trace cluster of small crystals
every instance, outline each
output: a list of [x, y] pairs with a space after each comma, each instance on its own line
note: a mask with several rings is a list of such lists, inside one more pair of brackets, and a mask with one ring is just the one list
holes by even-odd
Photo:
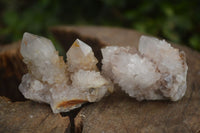
[[179, 52], [179, 50], [172, 47], [170, 44], [163, 40], [159, 40], [155, 38], [145, 36], [141, 36], [139, 43], [139, 52], [129, 47], [125, 47], [109, 46], [102, 49], [102, 53], [103, 57], [102, 64], [103, 64], [102, 69], [104, 75], [112, 79], [115, 83], [119, 84], [124, 91], [130, 95], [128, 96], [135, 97], [138, 101], [146, 99], [149, 100], [165, 99], [169, 99], [173, 101], [177, 101], [184, 96], [186, 89], [186, 83], [187, 71], [188, 67], [187, 66], [184, 52]]
[[94, 102], [98, 101], [109, 92], [113, 92], [113, 87], [112, 83], [101, 75], [96, 66], [97, 61], [92, 50], [88, 45], [81, 41], [77, 39], [67, 53], [67, 65], [64, 61], [63, 58], [58, 56], [58, 53], [50, 40], [43, 37], [38, 36], [28, 33], [24, 33], [20, 51], [23, 58], [24, 63], [27, 65], [29, 72], [23, 76], [21, 84], [19, 85], [19, 89], [25, 97], [25, 98], [40, 102], [49, 103], [54, 113], [65, 112], [81, 106], [84, 102]]

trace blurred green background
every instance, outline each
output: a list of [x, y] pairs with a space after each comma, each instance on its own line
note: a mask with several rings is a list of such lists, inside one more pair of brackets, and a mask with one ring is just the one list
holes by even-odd
[[144, 33], [152, 34], [152, 35], [166, 39], [173, 42], [187, 45], [192, 48], [200, 51], [200, 0], [192, 0], [188, 1], [184, 0], [175, 0], [170, 2], [169, 0], [79, 0], [42, 0], [38, 1], [34, 0], [0, 0], [0, 44], [4, 44], [12, 42], [21, 39], [24, 32], [27, 31], [36, 34], [52, 38], [51, 34], [48, 31], [48, 27], [56, 25], [62, 25], [66, 24], [75, 25], [97, 25], [116, 26], [134, 29]]

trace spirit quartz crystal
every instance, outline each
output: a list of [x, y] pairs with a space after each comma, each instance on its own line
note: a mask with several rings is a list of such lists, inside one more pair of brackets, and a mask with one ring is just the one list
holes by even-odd
[[139, 51], [132, 49], [134, 48], [126, 47], [108, 46], [102, 49], [102, 53], [103, 57], [102, 64], [103, 64], [102, 69], [104, 75], [110, 78], [121, 87], [121, 89], [125, 91], [128, 95], [135, 98], [140, 101], [145, 99], [150, 100], [169, 99], [173, 101], [176, 101], [183, 97], [185, 93], [187, 85], [186, 83], [187, 71], [188, 69], [184, 52], [172, 47], [170, 44], [163, 40], [159, 40], [156, 38], [145, 36], [141, 36], [139, 43]]
[[113, 91], [113, 87], [112, 83], [101, 75], [96, 66], [98, 61], [95, 57], [91, 47], [86, 44], [78, 39], [75, 41], [67, 53], [67, 63], [65, 63], [62, 57], [59, 57], [58, 53], [50, 40], [43, 37], [37, 36], [29, 33], [25, 33], [22, 40], [20, 52], [23, 57], [23, 62], [27, 65], [28, 73], [23, 76], [21, 84], [19, 85], [19, 89], [25, 97], [25, 98], [40, 102], [49, 103], [54, 113], [65, 112], [69, 111], [75, 108], [80, 107], [83, 103], [88, 102], [95, 102], [100, 100], [104, 96], [109, 93]]
[[140, 101], [145, 99], [148, 100], [154, 100], [169, 99], [173, 101], [176, 101], [183, 97], [185, 93], [187, 85], [186, 86], [187, 69], [188, 69], [184, 52], [172, 47], [170, 44], [163, 40], [159, 40], [153, 37], [141, 36], [139, 43], [139, 50], [137, 50], [132, 47], [128, 47], [108, 46], [101, 49], [103, 57], [102, 62], [102, 75], [96, 66], [98, 62], [90, 46], [78, 39], [73, 44], [67, 53], [67, 63], [64, 62], [63, 58], [59, 56], [53, 44], [49, 39], [28, 33], [24, 33], [20, 51], [24, 62], [27, 66], [29, 72], [23, 76], [21, 84], [19, 85], [19, 89], [25, 97], [25, 98], [40, 102], [46, 103], [50, 105], [54, 113], [66, 112], [79, 107], [86, 102], [96, 102], [103, 98], [106, 95], [113, 92], [113, 84], [111, 81], [118, 84], [128, 95], [135, 98]]

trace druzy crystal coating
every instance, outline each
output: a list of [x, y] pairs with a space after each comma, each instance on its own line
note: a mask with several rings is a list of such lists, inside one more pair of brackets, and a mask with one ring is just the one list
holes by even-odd
[[177, 101], [184, 96], [187, 86], [186, 81], [188, 66], [187, 68], [186, 60], [184, 52], [172, 47], [170, 44], [163, 40], [159, 40], [156, 38], [145, 36], [141, 36], [139, 43], [139, 47], [138, 51], [130, 47], [126, 47], [108, 46], [102, 49], [102, 53], [103, 57], [102, 64], [103, 64], [102, 69], [104, 75], [112, 79], [112, 81], [118, 84], [129, 96], [134, 97], [138, 100], [150, 100], [169, 99], [173, 101]]

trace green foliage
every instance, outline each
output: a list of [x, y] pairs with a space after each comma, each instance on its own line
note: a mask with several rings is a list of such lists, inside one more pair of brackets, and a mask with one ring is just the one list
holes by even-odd
[[200, 8], [200, 2], [197, 0], [188, 1], [182, 0], [176, 0], [172, 1], [164, 0], [150, 0], [152, 1], [144, 0], [97, 0], [86, 0], [82, 1], [74, 0], [42, 0], [38, 1], [30, 0], [28, 1], [24, 0], [20, 1], [14, 0], [0, 0], [0, 19], [2, 20], [0, 23], [0, 43], [6, 43], [17, 40], [22, 38], [23, 32], [27, 31], [32, 33], [50, 37], [52, 38], [52, 36], [48, 34], [48, 27], [55, 25], [73, 24], [77, 25], [81, 25], [85, 24], [90, 25], [97, 25], [118, 26], [135, 29], [141, 32], [147, 33], [156, 36], [161, 37], [174, 42], [178, 43], [185, 44], [197, 50], [200, 50], [200, 14], [199, 16]]

